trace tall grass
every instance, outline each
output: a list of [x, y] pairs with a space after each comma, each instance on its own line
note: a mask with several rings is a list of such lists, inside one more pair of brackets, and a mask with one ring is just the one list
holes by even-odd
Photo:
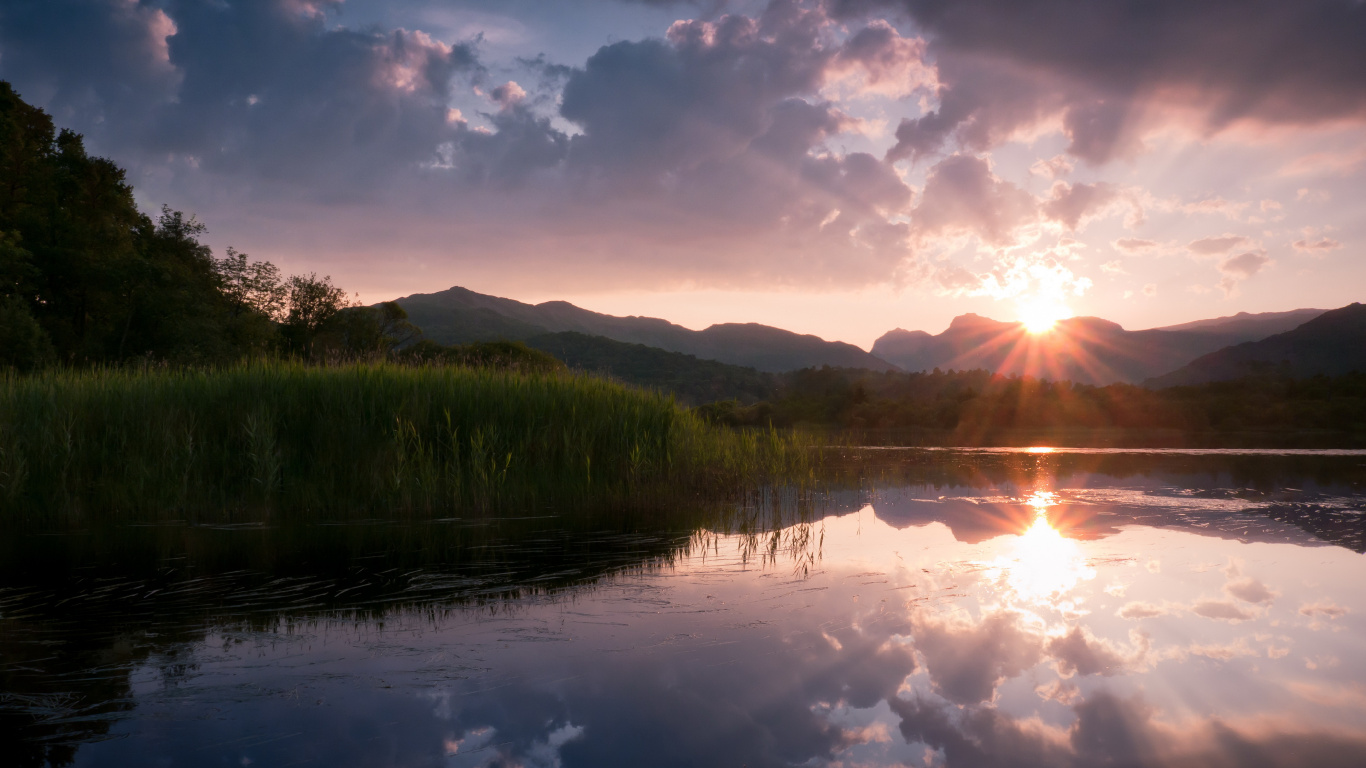
[[483, 369], [357, 364], [322, 368], [289, 362], [257, 362], [221, 370], [110, 370], [61, 371], [0, 378], [0, 519], [53, 523], [189, 519], [207, 522], [245, 522], [290, 515], [311, 518], [445, 513], [510, 505], [626, 502], [670, 494], [719, 493], [769, 477], [809, 475], [807, 451], [779, 433], [736, 432], [710, 427], [660, 394], [629, 389], [598, 378], [562, 373], [520, 373]]

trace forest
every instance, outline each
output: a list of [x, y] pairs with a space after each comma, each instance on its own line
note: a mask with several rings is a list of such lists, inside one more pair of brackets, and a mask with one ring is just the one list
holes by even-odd
[[1203, 435], [1210, 444], [1323, 445], [1366, 445], [1366, 375], [1360, 372], [1336, 377], [1291, 378], [1274, 370], [1236, 380], [1154, 390], [1122, 383], [1102, 387], [994, 374], [987, 370], [901, 373], [826, 368], [798, 371], [781, 377], [774, 398], [745, 405], [736, 400], [713, 402], [698, 409], [713, 422], [738, 426], [820, 425], [859, 434], [864, 440], [951, 445], [999, 445], [1038, 443], [1190, 445], [1201, 443]]

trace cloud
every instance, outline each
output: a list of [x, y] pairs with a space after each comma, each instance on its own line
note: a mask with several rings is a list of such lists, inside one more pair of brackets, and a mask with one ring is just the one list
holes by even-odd
[[1322, 600], [1305, 604], [1300, 607], [1298, 612], [1302, 615], [1313, 618], [1320, 617], [1330, 619], [1337, 619], [1347, 614], [1348, 610], [1328, 600]]
[[1123, 238], [1114, 241], [1113, 246], [1117, 249], [1130, 253], [1134, 253], [1148, 251], [1156, 248], [1158, 244], [1154, 241], [1150, 240], [1129, 238]]
[[1219, 262], [1219, 269], [1224, 275], [1219, 284], [1226, 296], [1231, 295], [1236, 289], [1238, 283], [1254, 276], [1271, 262], [1265, 251], [1246, 251], [1245, 253], [1226, 257]]
[[1217, 237], [1208, 237], [1193, 241], [1187, 245], [1188, 250], [1199, 255], [1213, 255], [1225, 253], [1241, 244], [1249, 242], [1248, 238], [1237, 235], [1225, 235]]
[[[1366, 117], [1366, 84], [1359, 75], [1366, 63], [1359, 40], [1366, 36], [1366, 5], [1323, 0], [1296, 2], [1221, 0], [1193, 4], [1175, 0], [1161, 0], [1136, 6], [1055, 0], [1019, 3], [1009, 0], [890, 0], [880, 5], [901, 8], [925, 33], [939, 69], [939, 107], [925, 116], [902, 121], [892, 158], [918, 158], [937, 151], [948, 141], [973, 150], [984, 150], [1018, 131], [1047, 120], [1059, 120], [1069, 140], [1068, 153], [1094, 164], [1137, 152], [1153, 111], [1181, 112], [1201, 132], [1214, 133], [1240, 121], [1264, 125], [1308, 125]], [[866, 12], [871, 3], [840, 4], [846, 13]]]
[[[448, 41], [419, 30], [346, 26], [338, 3], [254, 0], [228, 4], [174, 0], [156, 9], [137, 3], [107, 0], [69, 11], [65, 2], [8, 4], [0, 21], [4, 71], [28, 94], [89, 135], [93, 150], [115, 153], [143, 194], [170, 196], [220, 227], [224, 217], [241, 220], [258, 242], [277, 230], [296, 243], [310, 227], [324, 229], [305, 246], [316, 251], [379, 241], [391, 249], [398, 231], [405, 251], [450, 263], [499, 264], [541, 259], [552, 246], [561, 271], [589, 282], [682, 280], [720, 285], [754, 281], [859, 285], [889, 280], [911, 260], [909, 211], [913, 192], [890, 166], [870, 154], [833, 148], [831, 140], [859, 124], [821, 94], [832, 84], [883, 93], [905, 93], [906, 79], [932, 76], [923, 61], [924, 43], [879, 20], [836, 27], [821, 8], [777, 0], [755, 15], [713, 13], [673, 24], [663, 39], [625, 40], [601, 47], [577, 68], [526, 59], [531, 76], [490, 87], [478, 40]], [[365, 204], [338, 221], [333, 206]]]
[[934, 72], [925, 60], [925, 43], [923, 39], [903, 37], [891, 24], [881, 20], [876, 20], [849, 37], [837, 54], [831, 72], [835, 76], [855, 76], [858, 93], [876, 93], [894, 97], [902, 97], [934, 84]]
[[1120, 608], [1116, 615], [1126, 619], [1138, 619], [1151, 618], [1166, 615], [1170, 612], [1167, 607], [1140, 601], [1133, 601]]
[[1208, 599], [1203, 599], [1195, 602], [1190, 609], [1195, 614], [1206, 618], [1234, 622], [1246, 621], [1255, 618], [1256, 614], [1241, 607], [1232, 601]]
[[1341, 248], [1342, 244], [1340, 241], [1326, 237], [1315, 240], [1303, 239], [1295, 241], [1292, 245], [1295, 250], [1301, 252], [1315, 254], [1320, 254], [1324, 252]]
[[1114, 185], [1104, 182], [1093, 184], [1084, 184], [1080, 183], [1069, 185], [1064, 182], [1058, 182], [1052, 189], [1049, 198], [1042, 204], [1042, 211], [1046, 218], [1062, 223], [1070, 230], [1076, 231], [1084, 225], [1085, 220], [1099, 216], [1110, 204], [1119, 198], [1119, 191]]
[[1004, 244], [1012, 242], [1017, 228], [1033, 221], [1037, 211], [1037, 203], [1031, 194], [994, 175], [987, 160], [971, 155], [953, 155], [939, 162], [930, 169], [919, 203], [912, 212], [912, 219], [921, 235], [971, 234], [990, 244]]

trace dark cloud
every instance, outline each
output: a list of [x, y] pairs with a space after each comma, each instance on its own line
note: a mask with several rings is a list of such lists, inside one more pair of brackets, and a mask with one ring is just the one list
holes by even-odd
[[1199, 115], [1198, 130], [1216, 131], [1242, 118], [1268, 124], [1306, 124], [1366, 116], [1366, 49], [1366, 5], [1342, 0], [1217, 0], [1192, 4], [1183, 0], [1125, 0], [1102, 3], [1067, 0], [892, 0], [880, 2], [834, 3], [845, 16], [865, 13], [876, 5], [903, 10], [931, 39], [929, 54], [937, 61], [942, 85], [939, 108], [922, 118], [902, 121], [891, 158], [913, 158], [935, 152], [950, 138], [974, 151], [1046, 116], [1061, 116], [1072, 154], [1095, 164], [1136, 151], [1145, 110], [1175, 105]]
[[122, 0], [12, 0], [0, 5], [0, 75], [20, 88], [28, 100], [45, 105], [62, 123], [77, 119], [122, 124], [140, 124], [150, 109], [175, 95], [182, 75], [169, 59], [167, 38], [177, 32], [177, 26], [158, 3]]
[[[647, 272], [662, 269], [711, 280], [781, 275], [784, 280], [856, 283], [886, 279], [908, 255], [910, 189], [888, 164], [868, 154], [833, 150], [828, 142], [856, 124], [820, 94], [832, 79], [856, 76], [864, 84], [891, 82], [921, 62], [921, 44], [881, 22], [853, 26], [846, 41], [819, 7], [775, 0], [756, 16], [715, 14], [673, 24], [664, 38], [617, 42], [603, 47], [576, 69], [537, 58], [519, 60], [532, 74], [524, 83], [490, 84], [475, 41], [451, 43], [413, 30], [346, 26], [334, 0], [168, 0], [162, 4], [86, 0], [75, 35], [101, 41], [82, 48], [65, 20], [66, 4], [19, 3], [0, 15], [0, 75], [17, 79], [21, 92], [50, 80], [61, 85], [34, 100], [70, 114], [69, 123], [88, 133], [92, 147], [132, 167], [132, 178], [213, 220], [215, 204], [237, 215], [251, 205], [278, 212], [311, 204], [322, 219], [328, 206], [359, 201], [390, 207], [372, 213], [392, 233], [398, 215], [421, 209], [461, 236], [462, 250], [492, 258], [529, 251], [521, 231], [555, 241], [560, 258], [622, 261]], [[675, 259], [674, 249], [704, 254], [699, 258]]]
[[[432, 159], [435, 146], [456, 133], [444, 106], [457, 74], [476, 76], [482, 71], [472, 44], [449, 45], [407, 30], [351, 30], [329, 24], [329, 14], [339, 3], [328, 0], [243, 0], [231, 3], [179, 0], [156, 4], [109, 0], [89, 0], [81, 3], [23, 3], [7, 7], [0, 19], [0, 59], [5, 77], [14, 79], [30, 98], [46, 105], [61, 119], [90, 134], [94, 146], [132, 164], [179, 164], [183, 170], [243, 178], [246, 182], [279, 181], [307, 185], [324, 197], [366, 197], [374, 185]], [[46, 93], [46, 78], [60, 85]]]
[[966, 767], [971, 768], [1045, 768], [1054, 768], [1067, 765], [1071, 754], [1066, 744], [1050, 739], [1044, 734], [1026, 727], [993, 707], [973, 708], [958, 712], [922, 699], [909, 700], [894, 698], [890, 703], [894, 712], [901, 717], [900, 731], [908, 743], [923, 743], [933, 749], [942, 751], [950, 768]]

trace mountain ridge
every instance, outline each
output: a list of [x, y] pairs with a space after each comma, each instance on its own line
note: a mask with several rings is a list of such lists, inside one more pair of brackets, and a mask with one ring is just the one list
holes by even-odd
[[1324, 310], [1303, 309], [1284, 312], [1237, 315], [1130, 332], [1115, 322], [1095, 317], [1075, 317], [1061, 321], [1047, 334], [1029, 335], [1022, 323], [997, 321], [971, 313], [957, 316], [942, 334], [897, 329], [881, 336], [873, 346], [872, 353], [908, 371], [985, 368], [1003, 374], [1017, 374], [1057, 380], [1065, 379], [1086, 384], [1136, 383], [1166, 374], [1208, 353], [1289, 330], [1323, 314]]
[[780, 372], [824, 365], [885, 371], [898, 370], [896, 366], [856, 346], [755, 323], [722, 323], [697, 331], [654, 317], [605, 315], [563, 301], [551, 301], [536, 305], [479, 293], [457, 286], [437, 293], [412, 295], [395, 300], [407, 311], [410, 320], [423, 329], [428, 338], [446, 344], [504, 339], [524, 341], [544, 334], [571, 332], [642, 345], [767, 372]]
[[1227, 347], [1202, 356], [1171, 372], [1145, 381], [1145, 386], [1162, 387], [1198, 384], [1233, 379], [1265, 372], [1286, 374], [1298, 379], [1319, 375], [1339, 375], [1366, 370], [1366, 305], [1354, 303], [1338, 309], [1330, 310], [1291, 330], [1261, 339]]

